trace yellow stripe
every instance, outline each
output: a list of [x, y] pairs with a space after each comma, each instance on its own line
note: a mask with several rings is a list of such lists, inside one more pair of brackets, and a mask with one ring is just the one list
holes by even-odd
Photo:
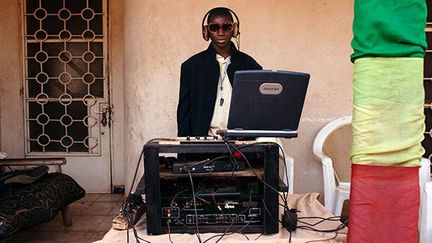
[[424, 101], [423, 76], [423, 58], [363, 58], [355, 61], [354, 66], [353, 92], [354, 96], [353, 105], [353, 139], [351, 153], [351, 159], [354, 164], [379, 165], [419, 166], [421, 157], [425, 150], [420, 145], [423, 139], [424, 123], [423, 105]]

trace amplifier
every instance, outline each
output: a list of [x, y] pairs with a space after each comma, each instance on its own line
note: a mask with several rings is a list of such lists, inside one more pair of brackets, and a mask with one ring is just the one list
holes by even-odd
[[243, 161], [231, 161], [227, 159], [207, 159], [200, 161], [187, 162], [183, 162], [177, 161], [172, 163], [172, 174], [187, 174], [188, 172], [193, 173], [203, 173], [235, 171], [241, 171], [246, 169], [245, 162]]
[[162, 207], [162, 224], [167, 225], [168, 221], [172, 227], [178, 226], [183, 229], [186, 225], [191, 227], [197, 223], [200, 225], [229, 225], [233, 224], [242, 225], [262, 225], [262, 212], [263, 206], [261, 201], [261, 197], [257, 196], [250, 197], [244, 196], [237, 197], [233, 196], [224, 196], [218, 195], [213, 198], [209, 197], [204, 197], [198, 200], [197, 205], [197, 213], [195, 214], [194, 206], [191, 202], [192, 197], [186, 197], [178, 198], [178, 202], [174, 205], [170, 205], [164, 204], [168, 207]]
[[245, 233], [269, 233], [269, 229], [265, 229], [264, 217], [267, 206], [263, 200], [263, 187], [262, 183], [254, 178], [237, 178], [234, 180], [209, 180], [194, 178], [195, 190], [195, 205], [189, 179], [189, 177], [175, 180], [162, 180], [161, 183], [161, 191], [161, 214], [162, 232], [165, 233], [171, 232], [176, 233], [196, 233], [196, 225], [198, 225], [200, 232], [212, 232], [239, 231]]

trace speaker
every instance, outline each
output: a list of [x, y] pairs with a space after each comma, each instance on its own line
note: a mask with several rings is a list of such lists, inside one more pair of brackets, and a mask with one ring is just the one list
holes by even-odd
[[239, 30], [240, 26], [240, 22], [238, 17], [236, 13], [230, 9], [225, 7], [218, 7], [210, 10], [204, 15], [202, 22], [202, 35], [204, 40], [207, 41], [209, 40], [209, 34], [208, 25], [205, 24], [206, 20], [207, 19], [209, 14], [216, 9], [226, 10], [227, 11], [231, 13], [235, 18], [237, 22], [234, 22], [233, 25], [233, 33], [232, 37], [235, 38], [237, 38], [240, 34]]

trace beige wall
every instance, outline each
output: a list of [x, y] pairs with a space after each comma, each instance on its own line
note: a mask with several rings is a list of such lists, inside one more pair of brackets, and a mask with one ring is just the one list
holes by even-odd
[[109, 6], [109, 43], [110, 47], [109, 51], [109, 66], [110, 72], [109, 76], [110, 82], [110, 93], [113, 111], [112, 116], [112, 138], [111, 151], [113, 151], [112, 156], [112, 184], [115, 186], [125, 185], [124, 162], [124, 106], [123, 83], [123, 13], [123, 1], [119, 0], [115, 1], [110, 1]]
[[[18, 156], [22, 156], [24, 152], [24, 146], [23, 139], [24, 135], [23, 118], [23, 103], [21, 98], [22, 78], [22, 63], [21, 59], [22, 53], [21, 22], [19, 1], [13, 0], [2, 0], [0, 3], [0, 51], [1, 55], [0, 62], [0, 89], [1, 95], [0, 99], [1, 109], [0, 122], [2, 125], [0, 129], [2, 149], [8, 153], [10, 157]], [[9, 133], [4, 131], [9, 131]]]
[[124, 3], [125, 45], [125, 121], [127, 147], [125, 151], [128, 164], [126, 165], [127, 185], [130, 185], [131, 176], [143, 144], [150, 139], [158, 137], [172, 137], [176, 135], [176, 109], [178, 94], [180, 64], [191, 55], [206, 48], [208, 44], [200, 37], [201, 21], [205, 12], [214, 6], [228, 6], [237, 13], [241, 22], [241, 49], [251, 55], [266, 69], [276, 69], [302, 71], [312, 73], [298, 138], [283, 142], [286, 150], [295, 160], [295, 192], [322, 191], [322, 180], [321, 165], [312, 158], [312, 145], [315, 134], [327, 122], [337, 117], [351, 114], [351, 88], [352, 66], [349, 60], [353, 6], [352, 1], [339, 0], [329, 1], [308, 0], [272, 1], [247, 0], [227, 1], [212, 1], [184, 0], [180, 1], [156, 0], [129, 0]]

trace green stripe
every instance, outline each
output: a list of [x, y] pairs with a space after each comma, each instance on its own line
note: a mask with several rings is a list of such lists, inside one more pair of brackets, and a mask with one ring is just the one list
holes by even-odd
[[424, 51], [427, 46], [425, 34], [425, 29], [427, 9], [425, 0], [355, 0], [354, 7], [353, 33], [354, 37], [351, 44], [354, 52], [351, 56], [352, 61], [362, 57], [424, 57]]

